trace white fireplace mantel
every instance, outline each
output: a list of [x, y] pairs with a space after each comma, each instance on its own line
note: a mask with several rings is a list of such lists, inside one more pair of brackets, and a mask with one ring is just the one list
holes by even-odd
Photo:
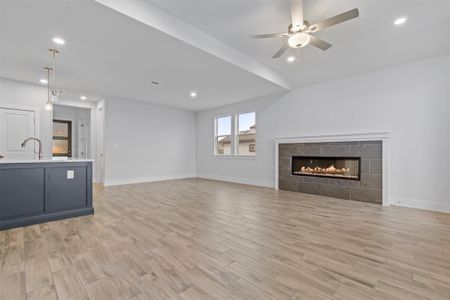
[[382, 206], [390, 206], [389, 195], [389, 175], [390, 171], [389, 166], [389, 145], [391, 136], [390, 132], [361, 132], [359, 133], [329, 134], [311, 135], [292, 137], [278, 138], [274, 140], [275, 146], [275, 187], [278, 191], [278, 156], [279, 144], [313, 143], [330, 142], [341, 142], [364, 141], [382, 141], [382, 166], [383, 170], [382, 177]]

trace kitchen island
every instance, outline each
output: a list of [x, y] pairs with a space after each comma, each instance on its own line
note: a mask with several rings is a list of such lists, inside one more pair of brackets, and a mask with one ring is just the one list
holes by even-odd
[[0, 230], [74, 217], [92, 214], [94, 213], [92, 202], [92, 160], [12, 160], [0, 159]]

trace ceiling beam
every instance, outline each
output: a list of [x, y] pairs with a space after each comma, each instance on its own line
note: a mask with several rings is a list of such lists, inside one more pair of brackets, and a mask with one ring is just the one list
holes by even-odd
[[263, 64], [220, 41], [208, 34], [185, 22], [167, 13], [149, 2], [145, 0], [95, 0], [96, 2], [149, 26], [156, 29], [219, 58], [256, 75], [274, 84], [287, 90], [291, 89], [286, 80], [277, 72]]

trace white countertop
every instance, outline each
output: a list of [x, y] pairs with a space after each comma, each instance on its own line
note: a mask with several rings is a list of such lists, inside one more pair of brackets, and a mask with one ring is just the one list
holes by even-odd
[[81, 162], [92, 162], [95, 160], [91, 159], [76, 159], [62, 160], [44, 159], [40, 160], [34, 159], [7, 159], [3, 158], [5, 159], [0, 159], [0, 164], [14, 164], [33, 163], [62, 163]]

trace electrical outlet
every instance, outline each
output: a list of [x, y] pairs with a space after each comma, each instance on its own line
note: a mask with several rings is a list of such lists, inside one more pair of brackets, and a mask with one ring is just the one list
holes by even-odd
[[74, 171], [72, 170], [68, 170], [67, 173], [67, 179], [74, 179]]

